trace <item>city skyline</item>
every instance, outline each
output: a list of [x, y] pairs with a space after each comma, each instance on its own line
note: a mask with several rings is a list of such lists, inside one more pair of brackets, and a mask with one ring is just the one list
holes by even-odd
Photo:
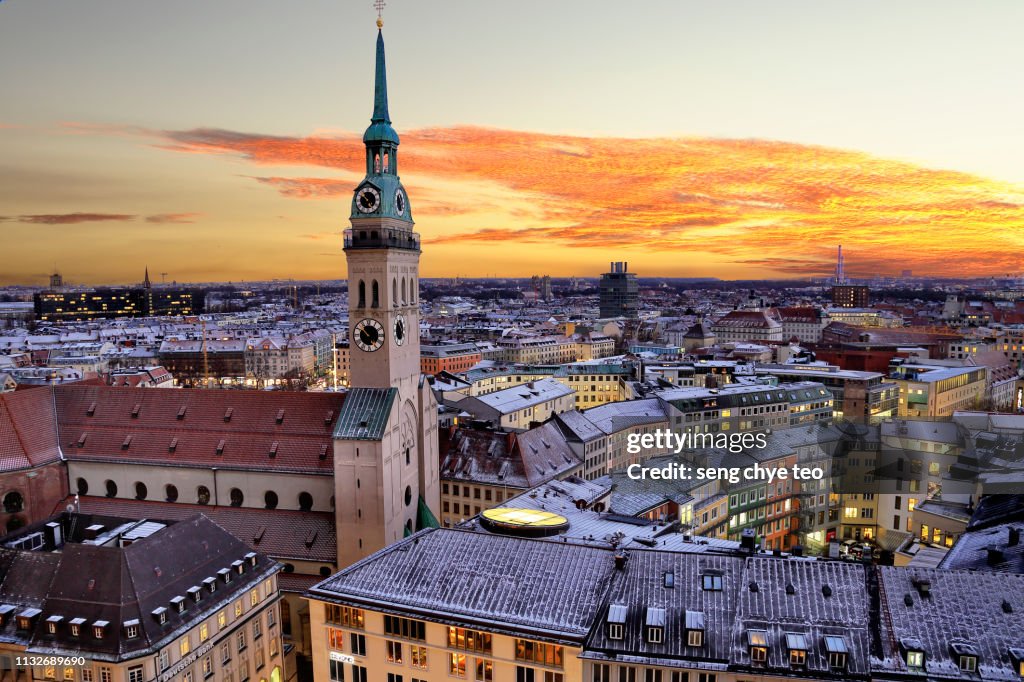
[[[1022, 9], [1010, 3], [991, 3], [968, 14], [953, 4], [888, 8], [876, 3], [855, 17], [792, 2], [771, 13], [748, 4], [728, 9], [653, 3], [643, 14], [606, 6], [580, 19], [578, 3], [553, 8], [537, 3], [531, 18], [457, 2], [428, 7], [395, 1], [385, 13], [393, 96], [391, 113], [402, 140], [402, 174], [425, 247], [423, 276], [598, 276], [610, 260], [628, 260], [641, 276], [749, 279], [827, 276], [834, 270], [836, 244], [847, 244], [847, 273], [854, 278], [877, 274], [1002, 275], [1021, 272], [1014, 253], [1024, 242], [1024, 173], [1011, 161], [1024, 142], [1015, 126], [1022, 104], [998, 82], [1024, 54], [1007, 29]], [[144, 264], [178, 282], [344, 278], [341, 231], [362, 162], [359, 134], [366, 122], [373, 12], [368, 3], [339, 8], [315, 2], [302, 17], [323, 17], [311, 27], [269, 3], [227, 4], [199, 15], [197, 3], [166, 14], [113, 1], [88, 11], [66, 4], [68, 20], [55, 27], [40, 7], [15, 0], [0, 7], [0, 56], [11, 61], [31, 44], [52, 48], [13, 76], [13, 96], [0, 115], [0, 138], [9, 152], [0, 168], [0, 214], [10, 247], [0, 283], [43, 284], [53, 265], [81, 284], [137, 282]], [[950, 48], [948, 39], [972, 27], [983, 30]], [[846, 22], [825, 35], [806, 30]], [[256, 49], [273, 36], [278, 52]]]

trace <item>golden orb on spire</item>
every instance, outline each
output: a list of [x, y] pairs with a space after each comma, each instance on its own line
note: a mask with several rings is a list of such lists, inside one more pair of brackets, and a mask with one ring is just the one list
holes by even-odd
[[376, 21], [376, 24], [379, 30], [382, 28], [384, 22], [383, 22], [382, 18], [378, 17]]

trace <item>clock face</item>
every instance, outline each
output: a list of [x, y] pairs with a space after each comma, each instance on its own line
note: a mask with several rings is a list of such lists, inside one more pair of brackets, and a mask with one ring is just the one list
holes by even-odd
[[406, 337], [406, 323], [403, 315], [398, 315], [395, 320], [394, 325], [394, 339], [396, 344], [400, 346], [404, 344]]
[[366, 352], [372, 352], [377, 350], [383, 345], [385, 338], [385, 334], [383, 326], [377, 321], [373, 319], [368, 318], [360, 321], [353, 330], [353, 334], [356, 345], [362, 350]]
[[380, 194], [377, 189], [370, 186], [366, 186], [358, 192], [356, 199], [356, 203], [358, 210], [364, 213], [370, 213], [376, 210], [380, 203]]
[[398, 215], [404, 215], [406, 208], [406, 202], [405, 197], [401, 189], [396, 190], [395, 199], [395, 204]]

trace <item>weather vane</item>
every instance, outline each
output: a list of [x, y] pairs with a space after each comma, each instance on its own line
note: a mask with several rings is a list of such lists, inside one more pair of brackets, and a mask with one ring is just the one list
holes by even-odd
[[377, 11], [378, 16], [377, 20], [377, 24], [378, 28], [382, 28], [383, 24], [382, 15], [383, 10], [385, 6], [385, 0], [374, 0], [373, 6]]

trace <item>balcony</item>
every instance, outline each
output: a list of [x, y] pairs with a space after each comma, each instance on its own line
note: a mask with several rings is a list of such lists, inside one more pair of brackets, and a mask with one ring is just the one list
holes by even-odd
[[394, 248], [420, 252], [420, 234], [411, 231], [392, 228], [354, 229], [349, 228], [344, 231], [344, 250], [355, 249], [371, 249]]

